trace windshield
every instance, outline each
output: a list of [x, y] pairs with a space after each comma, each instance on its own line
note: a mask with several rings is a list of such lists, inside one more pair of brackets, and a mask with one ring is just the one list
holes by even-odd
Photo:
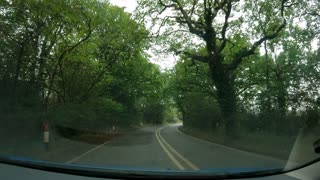
[[27, 0], [23, 1], [0, 0], [0, 157], [11, 158], [62, 164], [69, 166], [97, 167], [106, 169], [134, 170], [138, 172], [172, 172], [224, 174], [250, 173], [288, 170], [302, 166], [319, 158], [320, 138], [320, 46], [319, 13], [320, 3], [316, 0], [309, 1], [291, 0], [268, 1], [216, 0], [111, 0], [76, 0]]

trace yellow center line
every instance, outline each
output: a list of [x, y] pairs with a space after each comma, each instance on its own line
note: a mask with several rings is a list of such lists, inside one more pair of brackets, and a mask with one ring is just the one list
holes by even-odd
[[169, 149], [179, 158], [193, 170], [199, 170], [199, 168], [191, 162], [185, 157], [178, 152], [177, 151], [177, 150], [172, 147], [169, 143], [166, 143], [168, 142], [164, 140], [160, 133], [160, 130], [159, 132], [159, 136], [160, 138]]
[[[170, 150], [175, 156], [181, 160], [193, 170], [198, 170], [200, 169], [185, 157], [182, 155], [167, 142], [161, 135], [161, 133], [160, 133], [163, 128], [164, 127], [160, 128], [156, 131], [156, 135], [158, 139], [158, 141], [164, 144], [164, 146], [162, 146], [168, 150], [172, 157], [172, 153], [171, 155]], [[180, 162], [179, 164], [181, 164]]]
[[156, 130], [155, 134], [158, 141], [160, 145], [171, 160], [180, 170], [185, 170], [185, 169], [181, 163], [175, 158], [165, 146], [160, 139], [158, 135], [158, 130], [160, 129]]

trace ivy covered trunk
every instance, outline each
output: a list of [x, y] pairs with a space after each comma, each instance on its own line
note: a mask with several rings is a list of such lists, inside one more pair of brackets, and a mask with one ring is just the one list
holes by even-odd
[[234, 87], [234, 78], [231, 72], [227, 69], [220, 63], [221, 61], [216, 60], [209, 64], [211, 72], [211, 77], [215, 85], [216, 89], [217, 100], [219, 104], [221, 111], [225, 127], [225, 131], [227, 138], [234, 138], [237, 134], [237, 129], [235, 125], [236, 124], [235, 120], [235, 116], [237, 111], [236, 99], [236, 95]]

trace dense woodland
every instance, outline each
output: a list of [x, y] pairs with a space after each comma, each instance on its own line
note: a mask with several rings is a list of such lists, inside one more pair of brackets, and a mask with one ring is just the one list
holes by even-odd
[[88, 128], [109, 128], [113, 126], [126, 126], [137, 125], [141, 123], [162, 123], [164, 113], [163, 94], [164, 79], [158, 66], [150, 63], [144, 51], [150, 44], [148, 40], [148, 33], [143, 24], [135, 22], [130, 15], [121, 8], [113, 6], [106, 2], [94, 1], [67, 1], [63, 0], [55, 1], [48, 0], [42, 1], [29, 0], [25, 1], [11, 1], [1, 0], [0, 13], [1, 54], [0, 69], [0, 100], [1, 126], [11, 130], [17, 128], [28, 131], [35, 129], [41, 130], [41, 123], [48, 120], [51, 124], [83, 129]]
[[[235, 137], [244, 132], [251, 132], [293, 135], [304, 125], [312, 127], [319, 123], [320, 89], [319, 91], [320, 77], [319, 45], [320, 3], [316, 1], [285, 0], [279, 1], [193, 0], [159, 0], [155, 1], [139, 0], [137, 10], [132, 14], [126, 12], [121, 8], [111, 5], [107, 1], [23, 0], [0, 0], [0, 105], [1, 127], [8, 130], [16, 128], [28, 132], [41, 130], [41, 124], [46, 121], [55, 126], [63, 126], [84, 129], [107, 129], [113, 127], [131, 127], [146, 124], [159, 124], [181, 120], [185, 126], [209, 131], [221, 131], [228, 137]], [[146, 52], [150, 48], [159, 53], [174, 53], [178, 60], [174, 68], [164, 70], [150, 62], [150, 55]]]
[[153, 32], [152, 36], [156, 39], [155, 43], [161, 44], [163, 52], [173, 52], [180, 57], [178, 62], [171, 72], [170, 86], [172, 96], [181, 113], [184, 126], [212, 131], [220, 131], [228, 137], [236, 138], [249, 132], [256, 132], [261, 134], [292, 135], [297, 134], [302, 126], [315, 127], [319, 124], [319, 107], [320, 103], [319, 76], [320, 72], [319, 55], [319, 22], [320, 18], [319, 13], [320, 5], [318, 1], [285, 0], [273, 1], [201, 0], [166, 0], [152, 1], [142, 0], [137, 11], [137, 18], [152, 19], [149, 29]]

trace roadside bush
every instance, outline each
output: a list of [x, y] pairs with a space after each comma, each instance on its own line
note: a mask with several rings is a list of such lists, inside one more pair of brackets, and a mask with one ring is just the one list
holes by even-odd
[[214, 130], [215, 128], [219, 128], [222, 124], [221, 120], [222, 120], [219, 108], [215, 101], [212, 97], [206, 96], [201, 93], [190, 93], [186, 99], [184, 104], [185, 108], [185, 112], [183, 121], [184, 125], [191, 128], [195, 128], [205, 130]]
[[276, 112], [264, 112], [266, 113], [262, 113], [255, 115], [256, 114], [244, 113], [241, 114], [241, 118], [239, 118], [240, 122], [239, 123], [242, 130], [243, 131], [251, 133], [251, 132], [255, 132], [263, 134], [269, 134], [280, 135], [293, 136], [297, 134], [299, 130], [302, 126], [306, 118], [302, 115], [289, 114], [285, 115], [281, 115], [280, 113]]
[[83, 104], [66, 104], [57, 108], [50, 109], [48, 115], [48, 119], [56, 125], [59, 126], [64, 126], [77, 128], [82, 129], [95, 129], [108, 128], [116, 124], [118, 119], [119, 114], [124, 111], [124, 107], [120, 104], [110, 99], [106, 98], [100, 98], [102, 99], [92, 100], [87, 102]]
[[179, 113], [177, 108], [169, 106], [168, 105], [165, 109], [164, 114], [164, 122], [169, 123], [174, 123], [179, 122]]
[[164, 105], [163, 105], [159, 102], [155, 102], [153, 103], [149, 103], [144, 109], [143, 115], [143, 119], [145, 123], [158, 124], [162, 124], [164, 120], [164, 115], [165, 109]]

